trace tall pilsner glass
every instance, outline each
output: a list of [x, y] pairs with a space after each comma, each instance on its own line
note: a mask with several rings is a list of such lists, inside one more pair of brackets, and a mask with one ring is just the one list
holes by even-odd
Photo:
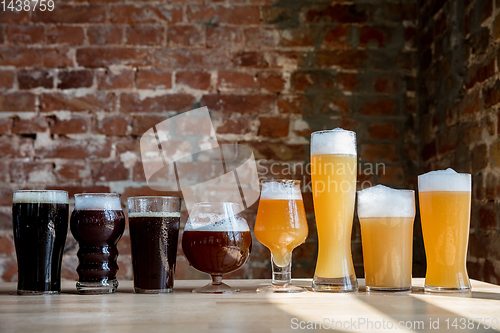
[[466, 260], [469, 232], [471, 204], [471, 174], [457, 173], [452, 169], [434, 171], [418, 176], [418, 182], [421, 218], [423, 236], [427, 262], [427, 269], [424, 287], [426, 291], [469, 291], [471, 287], [466, 268]]
[[312, 286], [315, 291], [343, 292], [359, 290], [353, 266], [351, 251], [351, 238], [356, 188], [357, 161], [356, 136], [354, 132], [337, 128], [332, 130], [312, 133], [311, 142], [311, 162], [312, 184], [314, 206], [318, 236], [318, 255], [315, 273]]

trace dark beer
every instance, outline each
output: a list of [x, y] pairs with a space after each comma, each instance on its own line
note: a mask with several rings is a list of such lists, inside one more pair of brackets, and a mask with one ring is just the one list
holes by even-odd
[[118, 268], [117, 262], [118, 252], [116, 246], [124, 231], [125, 225], [125, 218], [121, 206], [119, 196], [111, 194], [76, 194], [75, 199], [75, 209], [72, 214], [70, 224], [72, 234], [78, 242], [80, 247], [78, 252], [79, 264], [77, 270], [79, 277], [77, 288], [81, 293], [111, 293], [115, 291], [117, 286], [116, 275]]
[[12, 212], [14, 237], [18, 266], [18, 294], [33, 294], [56, 293], [60, 292], [61, 263], [68, 227], [68, 194], [64, 191], [16, 191], [14, 194]]
[[236, 270], [242, 266], [246, 261], [250, 254], [252, 241], [250, 231], [203, 231], [189, 230], [183, 232], [182, 246], [185, 256], [190, 264], [196, 269], [211, 275], [222, 275]]
[[171, 213], [167, 212], [151, 212], [147, 213], [140, 212], [136, 213], [129, 213], [129, 222], [134, 278], [134, 286], [137, 292], [156, 292], [169, 291], [173, 288], [178, 240], [180, 213], [175, 212]]

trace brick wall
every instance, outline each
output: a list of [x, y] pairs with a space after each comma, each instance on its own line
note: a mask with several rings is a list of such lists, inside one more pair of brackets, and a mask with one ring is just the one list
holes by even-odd
[[[385, 184], [401, 188], [415, 188], [420, 158], [419, 121], [415, 88], [419, 62], [417, 47], [417, 2], [412, 0], [349, 1], [189, 0], [151, 1], [143, 0], [55, 0], [56, 8], [54, 12], [0, 13], [0, 277], [6, 281], [15, 281], [17, 273], [10, 215], [12, 191], [21, 188], [60, 188], [71, 192], [119, 192], [122, 196], [159, 194], [146, 186], [140, 161], [139, 138], [148, 129], [165, 118], [199, 106], [209, 106], [219, 140], [243, 142], [253, 148], [262, 177], [283, 176], [300, 179], [307, 185], [311, 178], [299, 168], [309, 162], [309, 138], [311, 131], [341, 127], [357, 131], [360, 167], [359, 184]], [[294, 277], [312, 277], [315, 264], [317, 247], [311, 195], [306, 189], [304, 199], [309, 220], [310, 234], [305, 244], [294, 251]], [[250, 262], [232, 276], [238, 277], [270, 277], [269, 252], [255, 240]], [[76, 279], [76, 243], [69, 234], [63, 265], [63, 277]], [[120, 243], [119, 279], [132, 278], [127, 230]], [[424, 271], [423, 251], [418, 218], [415, 224], [415, 276], [422, 276]], [[353, 233], [353, 255], [358, 276], [363, 276], [359, 223], [356, 218]], [[206, 276], [190, 269], [179, 249], [177, 279]], [[255, 219], [256, 205], [245, 213], [252, 227]], [[481, 209], [482, 214], [492, 214], [491, 204]], [[426, 167], [430, 166], [430, 157], [425, 159]], [[285, 175], [292, 168], [294, 175]]]
[[420, 63], [419, 105], [422, 134], [422, 171], [452, 167], [458, 171], [471, 173], [473, 178], [472, 208], [468, 263], [470, 277], [494, 283], [500, 283], [500, 257], [499, 216], [498, 212], [500, 188], [500, 148], [498, 107], [500, 103], [499, 49], [500, 31], [500, 1], [487, 0], [449, 1], [424, 1], [420, 7], [419, 65]]

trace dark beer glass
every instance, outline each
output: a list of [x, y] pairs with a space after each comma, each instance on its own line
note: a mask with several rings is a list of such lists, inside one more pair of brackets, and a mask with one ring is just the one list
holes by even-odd
[[17, 293], [22, 295], [27, 294], [56, 294], [60, 292], [61, 263], [68, 227], [68, 193], [64, 191], [43, 191], [33, 190], [31, 191], [15, 191], [13, 197], [12, 217], [14, 238], [18, 265], [18, 284]]
[[117, 260], [118, 254], [116, 246], [124, 231], [125, 225], [125, 220], [120, 201], [120, 195], [113, 193], [84, 193], [75, 195], [75, 208], [71, 216], [70, 224], [72, 233], [80, 247], [78, 252], [79, 264], [77, 268], [79, 279], [76, 285], [78, 291], [83, 294], [99, 294], [114, 293], [118, 285], [116, 274], [118, 270]]
[[211, 275], [213, 281], [205, 287], [193, 290], [193, 292], [206, 293], [232, 293], [240, 290], [232, 288], [222, 282], [222, 275], [239, 269], [246, 261], [250, 254], [252, 242], [251, 234], [246, 220], [239, 213], [241, 209], [237, 203], [226, 202], [196, 203], [192, 209], [184, 230], [182, 240], [182, 247], [186, 258], [191, 266], [198, 270]]
[[172, 292], [174, 282], [180, 218], [181, 199], [177, 197], [163, 197], [150, 196], [146, 197], [128, 197], [128, 213], [134, 277], [134, 293], [161, 293]]

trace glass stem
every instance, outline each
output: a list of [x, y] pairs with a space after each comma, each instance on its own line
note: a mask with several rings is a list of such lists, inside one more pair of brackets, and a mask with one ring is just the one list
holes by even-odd
[[276, 265], [273, 257], [271, 253], [272, 273], [272, 285], [279, 286], [283, 286], [290, 285], [291, 283], [291, 266], [292, 262], [291, 255], [290, 256], [290, 260], [287, 266], [281, 267]]
[[222, 275], [214, 275], [210, 276], [212, 277], [212, 285], [218, 285], [222, 284]]

